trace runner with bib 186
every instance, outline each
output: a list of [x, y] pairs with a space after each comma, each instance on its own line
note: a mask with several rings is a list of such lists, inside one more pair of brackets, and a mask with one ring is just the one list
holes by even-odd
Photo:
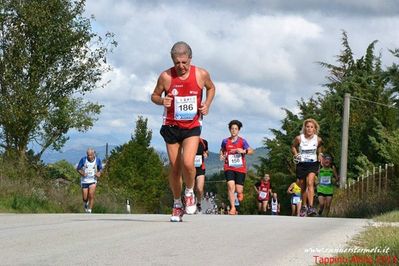
[[[194, 164], [195, 156], [198, 146], [202, 127], [200, 119], [203, 115], [207, 115], [215, 94], [215, 87], [208, 72], [204, 69], [191, 64], [192, 55], [192, 51], [189, 45], [184, 42], [176, 42], [171, 49], [171, 56], [173, 63], [172, 67], [162, 72], [159, 77], [155, 88], [151, 96], [151, 100], [156, 104], [164, 107], [163, 123], [160, 132], [165, 142], [170, 165], [169, 182], [174, 197], [172, 213], [170, 220], [172, 222], [181, 222], [184, 213], [193, 214], [196, 212], [196, 201], [194, 192], [195, 178], [196, 172]], [[186, 186], [184, 193], [184, 207], [181, 199], [182, 185], [182, 175], [184, 178], [184, 182]], [[205, 87], [206, 99], [202, 103], [202, 94]]]

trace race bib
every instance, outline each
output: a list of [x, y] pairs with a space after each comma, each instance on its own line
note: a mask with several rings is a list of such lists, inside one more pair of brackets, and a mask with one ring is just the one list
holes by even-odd
[[197, 155], [196, 154], [194, 163], [195, 167], [200, 167], [202, 164], [202, 157], [201, 155]]
[[228, 165], [231, 167], [241, 167], [243, 166], [242, 155], [240, 154], [229, 154], [228, 157]]
[[262, 199], [260, 200], [266, 199], [267, 195], [267, 193], [263, 191], [262, 191], [260, 192], [259, 193], [259, 199]]
[[331, 183], [331, 177], [329, 176], [320, 176], [320, 184], [325, 185], [330, 185]]
[[308, 150], [302, 150], [301, 153], [301, 162], [313, 162], [317, 161], [317, 149], [310, 149]]
[[96, 172], [95, 169], [92, 168], [90, 169], [87, 168], [85, 171], [86, 175], [89, 177], [94, 177]]
[[196, 115], [198, 111], [197, 104], [197, 96], [184, 96], [180, 97], [175, 95], [174, 99], [175, 115], [175, 120], [193, 120]]
[[301, 197], [299, 196], [293, 196], [292, 201], [293, 204], [296, 204], [301, 202]]

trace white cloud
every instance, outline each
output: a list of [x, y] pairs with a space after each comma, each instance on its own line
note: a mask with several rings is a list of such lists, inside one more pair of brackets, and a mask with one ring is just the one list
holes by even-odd
[[240, 115], [266, 117], [274, 119], [278, 119], [282, 117], [283, 113], [281, 110], [280, 106], [278, 106], [270, 100], [271, 91], [263, 88], [251, 87], [244, 84], [230, 83], [216, 83], [217, 91], [217, 96], [213, 105], [217, 112], [222, 115], [228, 115], [232, 117], [239, 114]]
[[334, 63], [341, 49], [341, 30], [347, 30], [350, 44], [357, 58], [364, 55], [367, 45], [377, 38], [376, 52], [381, 51], [385, 66], [393, 62], [386, 48], [398, 48], [399, 40], [397, 30], [399, 26], [398, 5], [393, 1], [332, 1], [324, 2], [309, 0], [296, 4], [291, 1], [268, 0], [262, 1], [229, 1], [223, 0], [190, 2], [186, 1], [134, 1], [88, 0], [87, 14], [94, 14], [96, 18], [95, 29], [114, 32], [119, 45], [108, 58], [114, 69], [104, 77], [112, 82], [104, 88], [94, 91], [89, 97], [105, 105], [100, 118], [92, 130], [84, 134], [71, 133], [71, 140], [68, 145], [92, 141], [114, 144], [126, 143], [134, 129], [137, 116], [141, 115], [148, 118], [149, 128], [153, 130], [153, 146], [164, 150], [164, 143], [158, 132], [162, 121], [162, 108], [151, 103], [150, 96], [160, 73], [172, 65], [169, 52], [174, 42], [182, 40], [187, 41], [193, 49], [193, 64], [203, 67], [209, 71], [217, 89], [215, 98], [209, 114], [204, 121], [204, 135], [210, 142], [211, 150], [218, 151], [221, 138], [228, 136], [227, 123], [232, 119], [240, 119], [244, 124], [242, 133], [253, 147], [260, 146], [264, 137], [271, 137], [268, 128], [279, 128], [284, 114], [282, 106], [298, 113], [296, 102], [302, 97], [306, 100], [316, 92], [324, 90], [321, 85], [326, 82], [326, 71], [315, 62], [320, 61]]
[[128, 69], [115, 66], [112, 71], [108, 72], [104, 75], [104, 80], [110, 80], [111, 82], [105, 86], [96, 90], [92, 95], [93, 98], [100, 101], [110, 102], [114, 103], [120, 101], [131, 101], [150, 102], [150, 96], [155, 86], [157, 78], [156, 74], [150, 73], [143, 77], [139, 77]]

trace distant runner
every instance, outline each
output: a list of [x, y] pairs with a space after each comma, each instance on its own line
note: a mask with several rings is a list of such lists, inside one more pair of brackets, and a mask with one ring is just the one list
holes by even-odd
[[231, 120], [228, 126], [231, 136], [223, 140], [221, 145], [220, 156], [220, 160], [224, 161], [224, 169], [225, 177], [227, 182], [228, 198], [230, 203], [230, 207], [229, 214], [233, 215], [237, 214], [237, 210], [234, 203], [234, 192], [237, 192], [237, 197], [239, 202], [243, 201], [244, 197], [243, 190], [246, 173], [247, 172], [245, 156], [250, 155], [254, 153], [253, 149], [249, 146], [246, 140], [238, 136], [242, 125], [241, 121], [235, 120]]
[[269, 209], [269, 202], [270, 196], [272, 192], [272, 187], [270, 182], [270, 178], [269, 174], [265, 174], [261, 179], [261, 180], [256, 183], [255, 183], [254, 187], [258, 196], [257, 195], [258, 207], [258, 213], [261, 214], [266, 214], [268, 209]]
[[273, 193], [273, 196], [270, 203], [271, 207], [271, 215], [279, 215], [280, 211], [280, 204], [278, 200], [277, 193]]
[[92, 213], [94, 202], [96, 187], [99, 178], [101, 174], [102, 169], [103, 169], [101, 160], [95, 156], [95, 152], [93, 148], [88, 148], [86, 154], [86, 156], [81, 159], [78, 164], [77, 169], [78, 173], [82, 176], [81, 177], [82, 199], [84, 204], [83, 208], [86, 213]]
[[297, 178], [295, 183], [294, 181], [289, 187], [287, 191], [291, 196], [291, 211], [292, 209], [291, 215], [294, 216], [300, 216], [301, 205], [302, 201], [301, 193], [300, 180], [298, 179]]
[[200, 139], [200, 140], [194, 162], [196, 170], [196, 180], [195, 184], [197, 200], [197, 212], [200, 213], [202, 212], [202, 208], [201, 204], [204, 192], [205, 174], [206, 171], [205, 160], [208, 156], [208, 143], [205, 139], [201, 138]]

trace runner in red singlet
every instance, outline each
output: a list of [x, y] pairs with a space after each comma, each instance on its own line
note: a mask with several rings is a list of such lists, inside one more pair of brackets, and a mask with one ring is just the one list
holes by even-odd
[[270, 181], [270, 177], [269, 174], [265, 174], [261, 179], [261, 180], [256, 183], [255, 183], [254, 187], [257, 193], [258, 197], [257, 196], [258, 204], [258, 213], [261, 214], [266, 214], [266, 213], [269, 208], [269, 203], [270, 195], [272, 195], [272, 189]]
[[243, 201], [244, 196], [243, 191], [245, 178], [247, 170], [245, 156], [250, 155], [254, 153], [253, 149], [248, 145], [247, 141], [239, 136], [239, 132], [242, 126], [241, 122], [237, 120], [233, 120], [228, 124], [231, 136], [223, 140], [221, 146], [220, 154], [220, 158], [224, 163], [224, 170], [225, 176], [227, 183], [228, 197], [230, 204], [230, 209], [229, 214], [234, 215], [238, 213], [235, 206], [235, 201], [234, 192], [237, 192], [237, 198], [239, 202]]
[[[191, 65], [192, 51], [189, 45], [184, 42], [176, 42], [171, 50], [171, 55], [174, 66], [162, 72], [159, 77], [155, 88], [152, 94], [151, 99], [155, 104], [164, 106], [164, 120], [160, 132], [165, 141], [170, 164], [169, 183], [174, 197], [174, 201], [172, 215], [169, 221], [176, 222], [182, 221], [183, 213], [192, 214], [196, 213], [196, 205], [194, 192], [195, 176], [196, 172], [194, 164], [195, 155], [197, 151], [201, 129], [200, 119], [203, 115], [207, 115], [211, 104], [215, 94], [215, 87], [211, 79], [209, 74], [205, 69]], [[185, 205], [185, 210], [183, 210], [183, 204], [181, 200], [182, 182], [183, 175], [186, 188], [184, 195]], [[202, 103], [202, 93], [204, 87], [206, 90], [206, 99]]]

